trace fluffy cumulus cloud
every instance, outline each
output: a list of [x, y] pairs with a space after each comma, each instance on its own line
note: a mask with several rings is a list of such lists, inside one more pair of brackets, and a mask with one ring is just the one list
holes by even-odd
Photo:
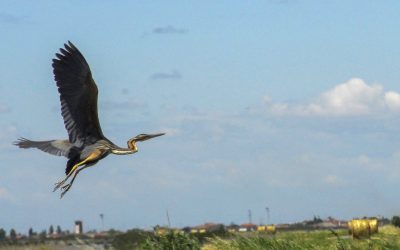
[[386, 105], [390, 110], [395, 111], [400, 111], [400, 94], [396, 92], [392, 91], [388, 91], [390, 92], [386, 92], [384, 96], [384, 101]]
[[276, 115], [287, 115], [310, 116], [342, 116], [367, 115], [383, 111], [397, 112], [400, 111], [400, 94], [393, 91], [389, 91], [385, 92], [383, 86], [378, 84], [367, 84], [362, 79], [354, 78], [346, 82], [338, 85], [327, 91], [322, 93], [311, 102], [303, 104], [275, 103], [267, 96], [263, 97], [263, 100], [267, 107], [267, 112]]

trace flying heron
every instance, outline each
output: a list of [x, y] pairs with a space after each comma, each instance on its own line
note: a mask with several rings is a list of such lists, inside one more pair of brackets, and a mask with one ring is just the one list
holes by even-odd
[[[97, 107], [98, 89], [92, 77], [91, 71], [87, 62], [79, 50], [69, 41], [68, 41], [56, 56], [52, 64], [54, 76], [60, 96], [61, 108], [61, 112], [64, 122], [65, 127], [69, 135], [69, 139], [60, 140], [34, 141], [22, 138], [13, 143], [21, 148], [36, 148], [48, 153], [59, 156], [64, 156], [68, 158], [65, 171], [66, 175], [65, 178], [55, 184], [54, 191], [60, 188], [62, 189], [61, 198], [70, 189], [79, 172], [86, 168], [94, 165], [100, 160], [111, 154], [109, 153], [120, 155], [132, 154], [138, 152], [137, 142], [143, 141], [163, 135], [165, 133], [147, 134], [140, 134], [132, 138], [127, 141], [127, 148], [123, 148], [116, 145], [104, 136], [99, 123]], [[64, 184], [72, 175], [73, 176], [69, 184]]]

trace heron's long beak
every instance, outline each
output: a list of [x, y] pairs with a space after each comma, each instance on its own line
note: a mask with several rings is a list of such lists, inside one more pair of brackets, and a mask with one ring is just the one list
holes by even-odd
[[166, 134], [164, 133], [158, 133], [156, 134], [152, 134], [148, 135], [148, 138], [146, 139], [149, 139], [164, 135]]
[[141, 134], [135, 137], [134, 140], [134, 141], [138, 142], [140, 141], [144, 141], [160, 136], [164, 135], [166, 133], [158, 133], [156, 134]]

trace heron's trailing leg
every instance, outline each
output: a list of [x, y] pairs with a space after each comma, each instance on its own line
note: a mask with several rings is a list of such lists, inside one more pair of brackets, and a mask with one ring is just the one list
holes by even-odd
[[58, 189], [68, 180], [71, 175], [69, 173], [64, 179], [56, 183], [55, 184], [55, 188], [54, 186], [53, 192], [54, 192]]
[[75, 179], [81, 170], [85, 169], [86, 168], [95, 165], [93, 164], [88, 164], [86, 165], [85, 165], [78, 169], [74, 172], [74, 175], [71, 181], [67, 184], [63, 186], [62, 187], [63, 192], [61, 194], [60, 198], [61, 198], [66, 194], [64, 193], [68, 192], [72, 185]]
[[72, 167], [70, 171], [65, 178], [61, 181], [56, 183], [53, 192], [55, 191], [63, 185], [77, 169], [79, 167], [85, 164], [89, 161], [91, 161], [95, 160], [101, 155], [101, 151], [99, 150], [97, 150], [92, 153], [84, 160], [76, 164]]
[[80, 162], [73, 166], [69, 173], [67, 175], [64, 179], [56, 183], [54, 188], [53, 191], [53, 192], [60, 188], [61, 186], [65, 184], [65, 183], [70, 177], [77, 168], [82, 165], [88, 160], [86, 158], [84, 161]]

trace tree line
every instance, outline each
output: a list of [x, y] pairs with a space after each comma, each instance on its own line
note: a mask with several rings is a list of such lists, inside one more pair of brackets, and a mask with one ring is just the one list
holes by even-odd
[[[69, 231], [64, 232], [59, 225], [54, 229], [53, 225], [50, 225], [49, 229], [47, 230], [43, 230], [39, 232], [35, 232], [31, 226], [28, 231], [28, 237], [31, 238], [37, 237], [42, 238], [46, 238], [47, 235], [51, 235], [55, 234], [60, 235], [69, 233]], [[11, 228], [8, 234], [7, 234], [6, 230], [2, 228], [0, 228], [0, 242], [6, 241], [7, 240], [16, 241], [18, 236], [18, 235], [15, 229]]]

